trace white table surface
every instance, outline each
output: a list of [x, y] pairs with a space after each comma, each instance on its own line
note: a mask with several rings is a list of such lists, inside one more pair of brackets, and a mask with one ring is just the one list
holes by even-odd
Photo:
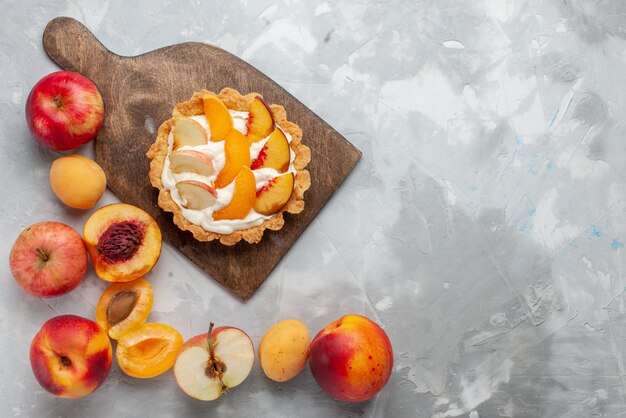
[[[356, 1], [136, 1], [4, 0], [0, 21], [0, 225], [1, 229], [0, 348], [0, 417], [158, 417], [233, 416], [294, 417], [528, 416], [547, 417], [626, 416], [624, 285], [626, 215], [626, 3], [620, 0]], [[383, 325], [394, 347], [394, 371], [386, 388], [370, 402], [351, 404], [334, 401], [317, 386], [308, 368], [290, 383], [276, 384], [265, 378], [257, 362], [248, 380], [221, 399], [208, 403], [192, 400], [178, 390], [170, 372], [148, 381], [126, 377], [115, 364], [102, 388], [80, 400], [58, 399], [39, 388], [27, 359], [30, 340], [46, 320], [63, 312], [94, 318], [94, 307], [105, 285], [90, 268], [81, 287], [65, 296], [44, 300], [25, 295], [12, 280], [7, 258], [14, 239], [27, 225], [44, 220], [62, 221], [80, 230], [92, 211], [69, 210], [56, 199], [48, 184], [49, 165], [60, 154], [43, 149], [30, 138], [24, 118], [24, 102], [35, 81], [58, 68], [46, 57], [40, 38], [49, 19], [63, 15], [80, 19], [113, 53], [134, 55], [179, 42], [200, 40], [224, 48], [260, 69], [322, 117], [364, 153], [359, 165], [250, 301], [243, 304], [167, 245], [148, 279], [154, 287], [155, 299], [150, 321], [171, 324], [187, 338], [206, 331], [209, 321], [244, 328], [256, 344], [270, 325], [286, 317], [304, 320], [313, 334], [345, 313], [361, 313]], [[108, 190], [99, 205], [118, 201]], [[77, 152], [92, 157], [91, 143]]]

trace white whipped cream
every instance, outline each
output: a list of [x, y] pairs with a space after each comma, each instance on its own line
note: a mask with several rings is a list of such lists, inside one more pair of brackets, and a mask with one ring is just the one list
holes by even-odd
[[[213, 220], [213, 212], [228, 205], [232, 199], [234, 191], [234, 181], [222, 189], [216, 189], [217, 195], [216, 203], [212, 206], [201, 210], [192, 210], [184, 207], [184, 201], [181, 197], [175, 184], [184, 180], [195, 180], [206, 184], [212, 187], [213, 183], [225, 164], [224, 141], [216, 142], [208, 141], [206, 145], [192, 146], [184, 146], [178, 149], [186, 149], [198, 151], [209, 156], [213, 161], [215, 173], [209, 177], [191, 173], [173, 173], [170, 169], [170, 162], [169, 157], [173, 147], [173, 135], [170, 131], [168, 138], [168, 155], [165, 161], [161, 178], [162, 184], [170, 193], [173, 200], [180, 208], [185, 219], [192, 223], [200, 226], [207, 231], [223, 234], [229, 234], [236, 230], [242, 230], [259, 225], [264, 221], [273, 217], [260, 214], [252, 208], [244, 219], [232, 220]], [[283, 174], [272, 168], [260, 168], [253, 171], [256, 181], [256, 190], [261, 189], [270, 180]], [[244, 112], [229, 110], [232, 118], [234, 127], [245, 135], [247, 131], [246, 122], [249, 112]], [[255, 159], [267, 141], [269, 136], [252, 144], [250, 148], [250, 156], [251, 162]], [[210, 137], [210, 127], [204, 115], [190, 116], [206, 130], [208, 139]], [[296, 154], [290, 149], [290, 163], [288, 171], [296, 175], [296, 170], [293, 163]], [[283, 131], [290, 144], [292, 139], [290, 134]]]

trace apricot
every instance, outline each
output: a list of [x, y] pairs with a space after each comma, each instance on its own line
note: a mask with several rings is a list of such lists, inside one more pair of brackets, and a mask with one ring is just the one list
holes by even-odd
[[247, 166], [242, 167], [235, 180], [235, 186], [233, 196], [230, 203], [226, 206], [214, 212], [212, 216], [214, 220], [235, 219], [242, 219], [246, 217], [253, 205], [255, 200], [256, 188], [255, 176]]
[[358, 315], [347, 315], [331, 323], [317, 334], [310, 346], [309, 364], [312, 374], [319, 385], [328, 393], [339, 400], [353, 402], [364, 401], [371, 398], [383, 389], [391, 374], [393, 366], [393, 352], [389, 339], [383, 329], [368, 318]]
[[261, 341], [259, 346], [258, 353], [261, 366], [266, 376], [272, 380], [279, 382], [288, 381], [300, 373], [306, 365], [309, 347], [311, 340], [308, 329], [303, 322], [296, 320], [284, 320], [274, 325], [266, 332]]
[[215, 181], [214, 187], [218, 188], [222, 188], [230, 184], [241, 170], [243, 166], [250, 167], [250, 145], [247, 139], [240, 132], [235, 129], [230, 129], [226, 135], [224, 147], [225, 157], [225, 165], [219, 173]]
[[145, 323], [153, 305], [153, 292], [150, 283], [142, 278], [130, 282], [116, 283], [112, 284], [104, 291], [99, 300], [96, 309], [96, 322], [111, 338], [116, 340], [129, 331], [134, 328]]
[[58, 158], [54, 161], [51, 167], [49, 176], [52, 189], [57, 197], [65, 204], [70, 207], [80, 209], [90, 209], [99, 201], [106, 188], [106, 177], [104, 171], [95, 161], [80, 155], [69, 155]]
[[154, 219], [147, 213], [138, 207], [120, 203], [105, 206], [95, 211], [85, 224], [83, 232], [83, 237], [93, 265], [97, 274], [101, 279], [111, 282], [127, 282], [142, 277], [150, 271], [156, 263], [160, 255], [162, 240], [160, 228]]
[[175, 361], [179, 350], [183, 343], [183, 338], [177, 330], [165, 324], [147, 323], [128, 331], [119, 338], [116, 350], [116, 356], [119, 367], [127, 375], [138, 378], [149, 378], [157, 376], [171, 368]]

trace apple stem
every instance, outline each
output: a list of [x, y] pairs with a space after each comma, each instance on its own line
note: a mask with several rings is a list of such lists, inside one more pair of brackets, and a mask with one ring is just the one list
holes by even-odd
[[57, 107], [57, 108], [61, 108], [62, 107], [62, 103], [60, 99], [58, 97], [54, 97], [53, 100], [53, 101]]
[[205, 373], [209, 377], [217, 377], [224, 388], [225, 386], [222, 380], [223, 373], [226, 371], [226, 365], [215, 357], [214, 349], [215, 351], [215, 343], [212, 338], [212, 331], [215, 324], [211, 322], [209, 327], [208, 334], [208, 347], [209, 357]]
[[64, 366], [69, 366], [73, 363], [71, 361], [68, 357], [64, 356], [61, 356], [61, 361]]
[[45, 262], [48, 261], [49, 257], [46, 253], [45, 251], [38, 247], [35, 251], [36, 251], [40, 259]]

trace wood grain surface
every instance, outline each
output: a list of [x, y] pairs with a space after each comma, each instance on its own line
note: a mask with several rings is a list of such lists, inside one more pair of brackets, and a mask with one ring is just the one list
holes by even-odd
[[[94, 81], [102, 94], [105, 106], [105, 122], [95, 142], [95, 158], [105, 171], [110, 189], [124, 202], [141, 207], [152, 215], [161, 227], [165, 239], [209, 275], [242, 299], [248, 299], [263, 282], [347, 176], [360, 158], [361, 153], [343, 137], [309, 109], [265, 75], [234, 55], [211, 45], [200, 43], [184, 43], [163, 48], [133, 57], [122, 57], [106, 49], [85, 26], [72, 18], [58, 17], [49, 22], [43, 36], [44, 48], [51, 59], [64, 69], [81, 73]], [[162, 122], [170, 117], [175, 104], [190, 98], [193, 92], [204, 88], [217, 92], [228, 85], [243, 93], [260, 92], [268, 103], [282, 104], [287, 110], [288, 119], [300, 125], [303, 131], [303, 143], [311, 148], [311, 161], [307, 168], [311, 172], [312, 185], [305, 195], [305, 210], [299, 215], [285, 214], [285, 226], [279, 231], [266, 231], [260, 244], [252, 245], [242, 241], [229, 248], [216, 241], [208, 243], [196, 241], [189, 232], [179, 230], [172, 222], [172, 214], [164, 212], [157, 206], [157, 192], [148, 181], [149, 161], [145, 155], [156, 135], [155, 131]]]

